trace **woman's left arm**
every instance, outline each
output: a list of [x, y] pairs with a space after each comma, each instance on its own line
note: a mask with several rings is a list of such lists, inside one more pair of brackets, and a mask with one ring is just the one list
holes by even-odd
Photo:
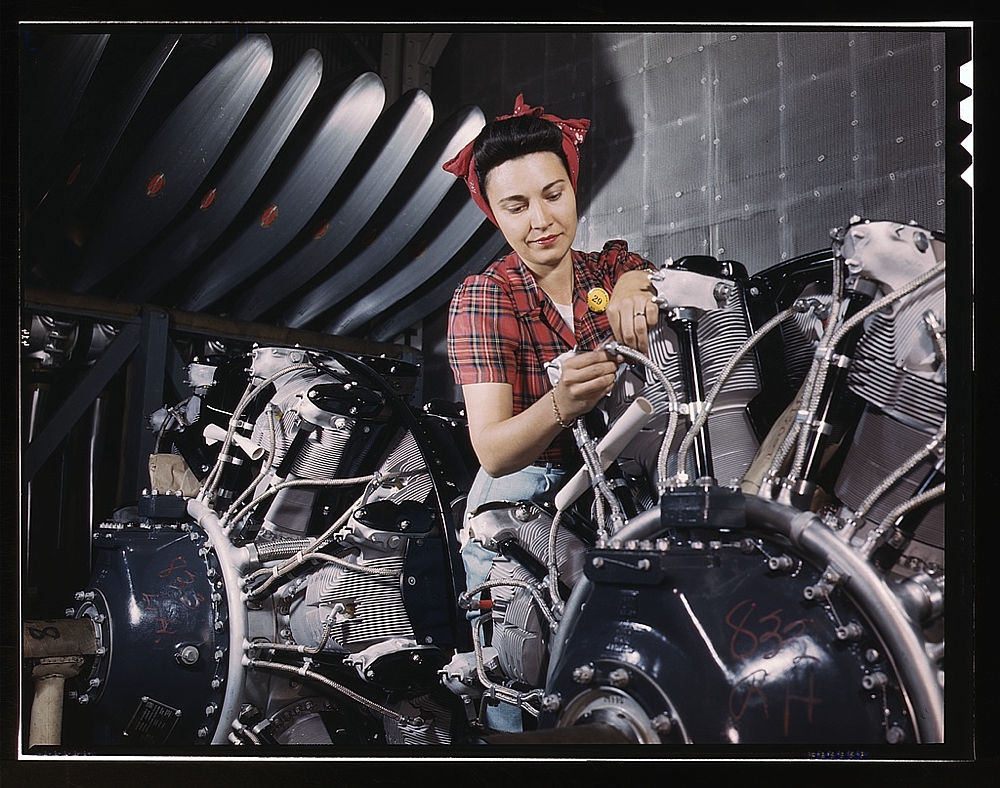
[[658, 306], [652, 299], [656, 292], [649, 279], [650, 271], [637, 269], [622, 273], [616, 281], [608, 307], [607, 314], [612, 331], [616, 340], [643, 353], [648, 353], [648, 330], [657, 323], [659, 311]]

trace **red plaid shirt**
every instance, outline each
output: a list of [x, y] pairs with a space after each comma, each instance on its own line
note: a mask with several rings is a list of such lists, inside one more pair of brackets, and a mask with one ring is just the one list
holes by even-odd
[[[613, 336], [607, 316], [589, 309], [586, 295], [593, 287], [601, 287], [610, 295], [619, 276], [628, 271], [640, 269], [654, 270], [652, 264], [637, 254], [629, 252], [625, 241], [614, 240], [606, 243], [602, 252], [581, 253], [573, 249], [574, 283], [574, 332], [563, 320], [553, 302], [536, 283], [531, 271], [513, 252], [491, 264], [482, 274], [470, 276], [457, 288], [451, 302], [447, 345], [449, 359], [458, 385], [492, 382], [509, 383], [512, 387], [514, 415], [521, 413], [552, 388], [544, 365], [574, 347], [583, 350], [595, 349]], [[564, 431], [537, 460], [562, 465], [579, 465], [579, 454], [571, 432]]]

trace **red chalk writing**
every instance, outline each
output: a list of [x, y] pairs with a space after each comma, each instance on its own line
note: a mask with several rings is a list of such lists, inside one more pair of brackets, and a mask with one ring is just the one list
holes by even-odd
[[169, 563], [154, 574], [164, 582], [157, 584], [156, 592], [140, 592], [139, 597], [140, 605], [148, 615], [148, 619], [152, 625], [153, 644], [158, 645], [162, 640], [162, 636], [176, 634], [179, 626], [177, 618], [178, 613], [183, 613], [178, 606], [188, 610], [194, 610], [200, 607], [205, 600], [205, 596], [196, 589], [198, 577], [189, 569], [186, 559], [180, 555], [171, 559]]
[[[728, 709], [731, 717], [736, 723], [755, 710], [767, 719], [774, 708], [780, 711], [785, 737], [803, 717], [806, 724], [813, 722], [814, 708], [823, 702], [817, 695], [814, 676], [809, 667], [820, 662], [818, 657], [807, 652], [812, 640], [806, 636], [813, 621], [809, 618], [787, 619], [783, 608], [763, 609], [752, 599], [742, 599], [726, 613], [724, 620], [729, 632], [729, 656], [738, 661], [754, 660], [752, 670], [734, 682], [729, 692]], [[774, 670], [765, 669], [759, 660], [773, 660], [781, 652], [789, 649], [798, 652], [790, 660], [784, 659], [774, 663]], [[806, 679], [805, 690], [802, 681], [790, 681], [792, 672]], [[799, 672], [804, 667], [808, 675]]]

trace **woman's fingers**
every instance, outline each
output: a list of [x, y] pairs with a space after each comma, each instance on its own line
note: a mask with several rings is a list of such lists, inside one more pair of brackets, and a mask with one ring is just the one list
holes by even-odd
[[575, 353], [564, 362], [562, 368], [562, 379], [571, 382], [580, 382], [602, 377], [616, 372], [619, 360], [612, 357], [603, 349]]
[[632, 321], [634, 327], [635, 337], [635, 345], [629, 345], [643, 353], [648, 353], [648, 332], [650, 327], [655, 325], [658, 315], [658, 308], [656, 304], [650, 300], [646, 300], [642, 305], [641, 309], [637, 309], [633, 312]]
[[624, 299], [614, 305], [614, 310], [609, 308], [609, 319], [613, 333], [618, 341], [627, 346], [644, 353], [648, 352], [648, 332], [650, 327], [655, 324], [658, 317], [658, 306], [647, 296]]
[[559, 385], [559, 402], [567, 402], [567, 408], [575, 418], [591, 410], [601, 398], [609, 393], [614, 386], [619, 360], [613, 359], [604, 349], [573, 354], [563, 365]]

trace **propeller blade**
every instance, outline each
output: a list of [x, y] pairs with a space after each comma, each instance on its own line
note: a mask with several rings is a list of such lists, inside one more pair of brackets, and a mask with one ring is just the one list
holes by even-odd
[[323, 72], [322, 56], [315, 50], [308, 50], [285, 80], [278, 94], [254, 128], [252, 135], [217, 181], [209, 185], [198, 206], [165, 238], [148, 253], [141, 256], [140, 264], [121, 292], [122, 298], [142, 303], [187, 269], [231, 224], [257, 187], [316, 92]]
[[190, 289], [180, 308], [190, 311], [200, 311], [231, 291], [263, 266], [297, 234], [315, 213], [337, 182], [384, 108], [385, 92], [380, 76], [368, 71], [354, 80], [336, 102], [306, 150], [291, 169], [278, 191], [261, 204], [257, 221], [251, 224], [217, 257]]
[[283, 317], [283, 325], [296, 328], [306, 325], [343, 300], [376, 275], [402, 250], [439, 204], [448, 190], [455, 182], [453, 176], [442, 169], [442, 165], [474, 137], [485, 124], [485, 118], [479, 107], [467, 107], [456, 112], [424, 141], [407, 170], [360, 236], [361, 246], [325, 281], [312, 288], [286, 311]]
[[56, 169], [57, 175], [37, 209], [26, 224], [26, 231], [32, 231], [32, 244], [45, 234], [62, 231], [83, 201], [87, 198], [142, 101], [180, 40], [180, 34], [170, 34], [163, 37], [134, 75], [128, 86], [117, 91], [124, 99], [107, 122], [99, 123], [83, 144], [59, 158], [60, 164]]
[[110, 34], [54, 34], [47, 38], [39, 48], [38, 57], [33, 66], [28, 68], [21, 95], [25, 97], [20, 138], [20, 168], [22, 183], [22, 205], [34, 208], [44, 195], [40, 194], [49, 178], [53, 152], [62, 140], [110, 38]]
[[365, 337], [373, 341], [390, 342], [402, 332], [418, 323], [437, 309], [449, 303], [456, 288], [467, 276], [480, 273], [489, 265], [506, 246], [506, 241], [500, 232], [490, 223], [481, 226], [468, 245], [470, 251], [461, 250], [453, 260], [457, 265], [450, 264], [410, 298], [377, 321]]
[[417, 246], [417, 254], [409, 256], [398, 270], [383, 283], [367, 292], [359, 299], [354, 301], [323, 329], [325, 333], [349, 337], [379, 315], [389, 310], [399, 301], [418, 288], [446, 265], [486, 219], [479, 207], [471, 201], [464, 183], [456, 181], [437, 212], [445, 220], [430, 221], [415, 238], [410, 247]]
[[[329, 216], [298, 250], [255, 284], [233, 309], [232, 314], [236, 319], [253, 320], [288, 296], [318, 273], [344, 249], [359, 229], [363, 227], [389, 192], [429, 129], [433, 119], [433, 106], [427, 94], [417, 89], [408, 92], [390, 107], [378, 121], [358, 153], [356, 160], [361, 176], [347, 196], [338, 199]], [[351, 178], [345, 173], [344, 181], [351, 182]]]
[[118, 193], [112, 200], [93, 236], [85, 243], [79, 273], [71, 287], [76, 292], [87, 291], [117, 269], [158, 232], [180, 211], [221, 155], [270, 72], [273, 56], [270, 41], [263, 35], [248, 37], [235, 46], [198, 84], [172, 113], [140, 156]]

